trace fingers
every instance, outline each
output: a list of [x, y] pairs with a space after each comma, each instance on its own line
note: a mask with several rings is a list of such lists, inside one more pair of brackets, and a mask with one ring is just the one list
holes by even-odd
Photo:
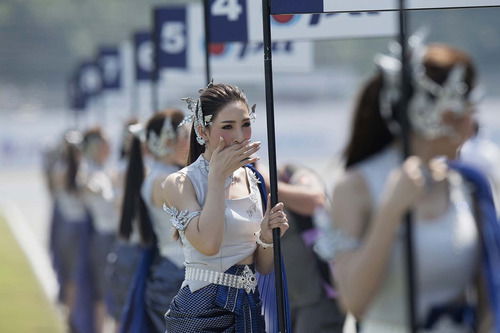
[[264, 218], [268, 217], [270, 213], [270, 209], [271, 195], [272, 194], [268, 193], [267, 198], [267, 205], [266, 210], [264, 214]]
[[221, 151], [225, 148], [225, 142], [223, 138], [221, 137], [219, 137], [219, 141], [217, 146], [214, 151], [214, 153], [217, 153]]

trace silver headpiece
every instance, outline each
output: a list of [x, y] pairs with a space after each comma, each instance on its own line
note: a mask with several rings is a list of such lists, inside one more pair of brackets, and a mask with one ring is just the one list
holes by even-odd
[[170, 117], [165, 117], [164, 121], [159, 135], [153, 131], [149, 131], [147, 137], [146, 144], [149, 150], [153, 154], [158, 157], [164, 157], [172, 152], [172, 148], [167, 146], [167, 141], [174, 140], [177, 136], [177, 131], [173, 127], [172, 121]]
[[[442, 123], [442, 114], [446, 111], [451, 111], [460, 114], [464, 114], [472, 100], [467, 95], [467, 85], [465, 81], [465, 74], [466, 70], [464, 65], [457, 65], [452, 69], [443, 85], [439, 85], [426, 75], [423, 59], [427, 49], [424, 43], [425, 32], [410, 37], [409, 42], [411, 57], [409, 63], [413, 90], [413, 94], [408, 104], [408, 117], [413, 129], [417, 132], [430, 139], [453, 134], [453, 130]], [[375, 62], [383, 77], [383, 86], [380, 97], [380, 108], [382, 115], [388, 122], [390, 130], [397, 133], [401, 130], [393, 117], [393, 107], [399, 101], [401, 92], [401, 48], [399, 44], [395, 43], [390, 45], [390, 55], [379, 55], [375, 58]]]
[[[199, 125], [204, 129], [211, 124], [212, 115], [203, 116], [203, 113], [200, 98], [196, 99], [187, 97], [181, 99], [186, 102], [190, 112], [183, 120], [179, 125], [180, 127], [188, 123], [193, 123], [197, 141], [200, 145], [204, 145], [206, 142], [201, 136], [198, 130]], [[205, 89], [200, 89], [199, 91], [200, 95], [204, 90], [213, 87], [213, 78]]]
[[[212, 119], [213, 115], [207, 115], [203, 116], [203, 112], [200, 98], [195, 99], [188, 97], [181, 99], [186, 102], [188, 106], [189, 111], [189, 115], [185, 117], [179, 125], [179, 127], [187, 123], [193, 123], [197, 141], [200, 145], [204, 145], [206, 142], [201, 136], [198, 130], [200, 126], [204, 129], [211, 124]], [[255, 122], [256, 116], [256, 105], [254, 104], [250, 109], [249, 115], [251, 120]], [[199, 90], [200, 95], [205, 90], [213, 86], [213, 78], [206, 88]], [[247, 102], [245, 98], [245, 103]]]
[[137, 137], [140, 141], [144, 143], [146, 140], [146, 136], [145, 129], [144, 125], [140, 123], [136, 123], [136, 124], [129, 125], [127, 128], [127, 132], [135, 137]]

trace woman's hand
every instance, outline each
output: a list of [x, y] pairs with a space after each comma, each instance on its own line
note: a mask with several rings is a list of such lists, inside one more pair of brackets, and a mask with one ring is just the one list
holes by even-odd
[[[270, 204], [268, 205], [261, 224], [261, 229], [260, 238], [262, 242], [267, 243], [272, 243], [273, 241], [272, 230], [275, 228], [280, 228], [281, 233], [281, 237], [283, 236], [289, 227], [287, 217], [284, 211], [284, 205], [280, 202], [270, 209]], [[270, 203], [270, 195], [268, 195], [268, 203]]]
[[221, 180], [223, 181], [228, 177], [233, 174], [234, 171], [247, 164], [256, 162], [259, 158], [255, 157], [250, 156], [255, 153], [260, 149], [261, 143], [257, 142], [250, 143], [248, 139], [240, 143], [226, 147], [223, 138], [221, 137], [218, 145], [212, 154], [210, 161], [210, 166], [209, 177], [213, 177], [217, 180]]
[[400, 214], [403, 214], [414, 206], [434, 183], [440, 182], [444, 180], [446, 175], [446, 170], [443, 170], [443, 164], [438, 161], [431, 161], [428, 166], [422, 163], [421, 159], [415, 156], [411, 156], [403, 163], [402, 167], [392, 172], [386, 184], [384, 196], [386, 204], [390, 204], [394, 210]]

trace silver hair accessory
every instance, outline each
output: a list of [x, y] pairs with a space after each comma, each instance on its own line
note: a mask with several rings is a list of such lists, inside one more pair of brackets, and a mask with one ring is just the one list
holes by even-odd
[[145, 129], [144, 125], [140, 123], [136, 123], [136, 124], [129, 125], [127, 128], [127, 132], [136, 137], [142, 142], [144, 143], [146, 140], [146, 136]]
[[[468, 87], [465, 81], [466, 69], [464, 65], [454, 65], [443, 85], [439, 85], [426, 75], [425, 68], [423, 61], [427, 48], [424, 43], [425, 33], [420, 32], [410, 37], [409, 46], [411, 52], [410, 67], [410, 72], [413, 90], [413, 94], [408, 104], [408, 116], [413, 129], [427, 138], [432, 139], [444, 136], [454, 135], [453, 129], [442, 123], [442, 116], [445, 111], [451, 111], [457, 114], [464, 114], [473, 100], [475, 93], [471, 92], [470, 96], [467, 96]], [[375, 58], [375, 62], [382, 74], [384, 83], [380, 96], [380, 110], [382, 115], [388, 123], [389, 129], [394, 133], [399, 133], [400, 128], [393, 116], [393, 107], [399, 102], [401, 87], [401, 45], [392, 43], [390, 47], [390, 55], [379, 55]]]
[[164, 157], [172, 152], [172, 148], [167, 146], [167, 140], [173, 140], [176, 138], [177, 134], [176, 130], [173, 127], [172, 121], [170, 117], [165, 117], [164, 121], [159, 135], [153, 131], [149, 131], [147, 137], [146, 144], [149, 150], [153, 154], [158, 157]]
[[[202, 137], [199, 132], [198, 127], [200, 126], [204, 129], [211, 124], [212, 115], [203, 116], [203, 113], [201, 105], [201, 98], [195, 99], [188, 97], [181, 99], [187, 103], [190, 114], [183, 119], [179, 126], [180, 127], [188, 123], [193, 123], [197, 141], [200, 145], [204, 145], [206, 142]], [[213, 87], [213, 78], [205, 89], [200, 89], [199, 91], [200, 95], [204, 90]]]
[[64, 140], [68, 143], [72, 145], [78, 146], [82, 144], [83, 138], [82, 134], [79, 132], [75, 130], [70, 130], [64, 134]]
[[250, 109], [250, 113], [249, 115], [252, 122], [254, 122], [256, 119], [256, 104], [253, 104], [251, 108]]

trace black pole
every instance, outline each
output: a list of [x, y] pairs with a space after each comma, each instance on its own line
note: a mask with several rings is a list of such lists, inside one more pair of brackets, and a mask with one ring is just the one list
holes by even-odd
[[209, 84], [212, 78], [211, 74], [210, 57], [210, 48], [211, 40], [210, 36], [211, 32], [210, 27], [210, 0], [203, 0], [204, 14], [205, 39], [205, 60], [206, 80], [207, 84]]
[[155, 113], [159, 110], [158, 92], [159, 70], [158, 62], [160, 46], [159, 45], [160, 41], [160, 37], [157, 32], [159, 29], [156, 28], [155, 11], [153, 7], [152, 14], [152, 20], [153, 24], [152, 35], [152, 45], [153, 49], [152, 56], [152, 64], [151, 87], [151, 93], [152, 101], [151, 99], [152, 112]]
[[[410, 125], [407, 114], [409, 97], [411, 88], [411, 78], [410, 67], [408, 59], [407, 35], [408, 23], [405, 0], [399, 0], [399, 31], [399, 42], [401, 46], [401, 85], [402, 93], [398, 112], [398, 116], [401, 127], [402, 150], [403, 160], [411, 155], [410, 136]], [[413, 217], [411, 212], [405, 213], [405, 236], [406, 240], [405, 245], [405, 257], [407, 281], [407, 288], [408, 310], [410, 333], [417, 333], [417, 313], [416, 309], [417, 299], [417, 294], [415, 278], [416, 276], [416, 271], [413, 230]]]
[[[264, 55], [265, 77], [266, 102], [267, 129], [270, 184], [271, 202], [267, 203], [273, 206], [277, 203], [278, 199], [277, 172], [276, 153], [275, 131], [274, 110], [273, 82], [272, 59], [271, 29], [270, 20], [270, 7], [269, 0], [262, 0], [263, 16]], [[275, 282], [277, 302], [279, 326], [279, 332], [285, 333], [286, 329], [284, 293], [282, 275], [282, 262], [280, 238], [280, 229], [276, 227], [273, 231], [274, 257]]]

